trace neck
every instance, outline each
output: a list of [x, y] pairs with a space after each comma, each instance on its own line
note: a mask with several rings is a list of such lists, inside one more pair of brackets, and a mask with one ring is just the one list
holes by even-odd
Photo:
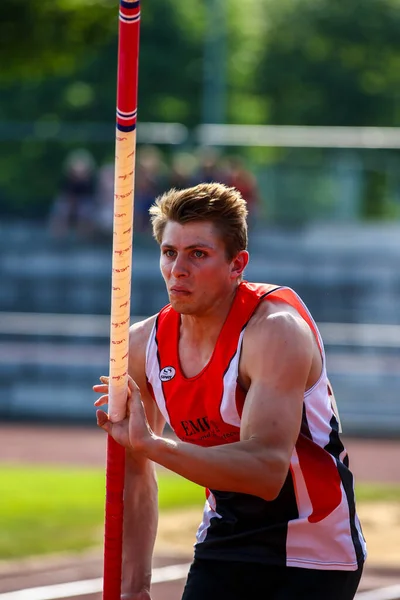
[[226, 296], [219, 298], [209, 310], [200, 315], [181, 314], [181, 333], [184, 333], [194, 340], [204, 341], [204, 339], [217, 338], [222, 327], [227, 317], [237, 292], [238, 286], [235, 286]]

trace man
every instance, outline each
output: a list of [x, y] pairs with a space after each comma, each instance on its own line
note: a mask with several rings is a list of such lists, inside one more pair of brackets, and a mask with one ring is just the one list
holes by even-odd
[[[326, 371], [324, 348], [316, 325], [301, 299], [289, 288], [243, 282], [243, 272], [248, 262], [246, 204], [237, 190], [214, 182], [179, 191], [173, 189], [159, 198], [150, 210], [154, 235], [161, 248], [160, 265], [171, 303], [158, 314], [131, 327], [128, 412], [126, 420], [112, 425], [103, 411], [98, 411], [98, 424], [127, 449], [123, 576], [123, 598], [127, 600], [150, 600], [151, 558], [157, 523], [156, 485], [153, 466], [155, 462], [207, 488], [207, 499], [183, 600], [245, 600], [256, 597], [265, 600], [349, 600], [355, 596], [365, 557], [365, 544], [355, 510], [352, 475], [348, 469], [348, 458], [338, 435], [338, 424]], [[102, 378], [103, 384], [93, 388], [104, 395], [95, 402], [97, 406], [107, 403], [107, 378]], [[177, 441], [161, 437], [166, 420], [177, 435]]]

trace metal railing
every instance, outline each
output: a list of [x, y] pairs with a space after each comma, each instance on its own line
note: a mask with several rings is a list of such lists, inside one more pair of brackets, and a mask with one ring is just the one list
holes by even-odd
[[[109, 335], [110, 321], [109, 316], [99, 315], [39, 313], [0, 312], [0, 335], [21, 335], [108, 338]], [[400, 348], [400, 325], [380, 324], [345, 323], [319, 323], [318, 326], [326, 346], [349, 346], [383, 348]], [[131, 316], [132, 323], [148, 318], [145, 316]]]

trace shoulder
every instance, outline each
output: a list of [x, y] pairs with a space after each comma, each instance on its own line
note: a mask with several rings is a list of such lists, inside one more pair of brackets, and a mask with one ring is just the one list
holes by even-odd
[[158, 315], [157, 314], [150, 317], [140, 321], [135, 322], [130, 326], [129, 333], [130, 343], [133, 342], [137, 345], [142, 345], [146, 346], [151, 332]]
[[294, 308], [284, 303], [276, 302], [262, 302], [248, 323], [244, 335], [239, 371], [242, 384], [247, 390], [253, 381], [266, 381], [279, 387], [290, 385], [297, 381], [304, 389], [312, 364], [314, 349], [313, 335], [308, 325]]
[[311, 336], [311, 331], [307, 323], [293, 306], [279, 300], [269, 299], [261, 302], [252, 316], [246, 329], [250, 337], [259, 334], [263, 335], [268, 334], [275, 334], [284, 335], [282, 334], [304, 335]]
[[281, 301], [270, 300], [268, 301], [262, 301], [251, 318], [245, 330], [243, 341], [243, 352], [245, 357], [252, 358], [255, 353], [260, 354], [260, 350], [265, 352], [272, 351], [282, 353], [290, 346], [291, 353], [297, 349], [302, 353], [312, 352], [314, 343], [311, 329], [295, 308]]

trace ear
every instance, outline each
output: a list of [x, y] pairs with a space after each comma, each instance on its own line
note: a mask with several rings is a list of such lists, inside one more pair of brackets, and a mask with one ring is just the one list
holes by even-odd
[[249, 261], [249, 253], [245, 250], [241, 250], [231, 262], [231, 278], [236, 279], [240, 277], [243, 273]]

